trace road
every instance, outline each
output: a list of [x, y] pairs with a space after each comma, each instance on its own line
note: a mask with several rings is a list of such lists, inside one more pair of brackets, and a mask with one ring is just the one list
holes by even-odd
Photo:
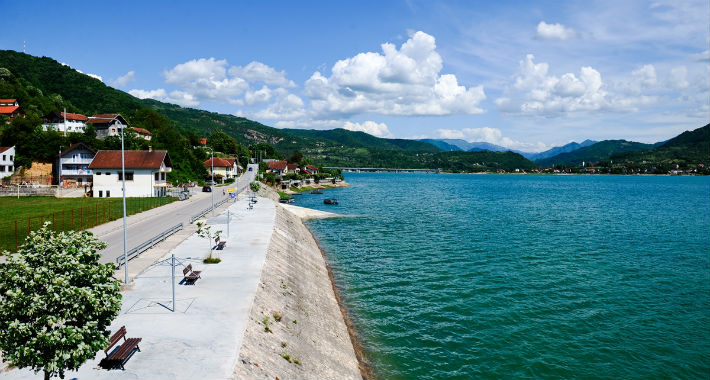
[[[214, 193], [207, 193], [199, 192], [192, 195], [189, 200], [179, 201], [138, 214], [127, 217], [127, 251], [139, 245], [173, 226], [182, 222], [186, 226], [190, 224], [190, 218], [196, 214], [212, 205], [212, 195], [215, 203], [229, 195], [223, 195], [222, 190], [227, 190], [229, 186], [223, 187], [213, 187]], [[100, 263], [116, 262], [117, 257], [123, 254], [123, 223], [121, 219], [96, 227], [90, 230], [98, 238], [108, 244], [107, 248], [101, 251], [102, 256]], [[248, 164], [252, 171], [247, 170], [231, 187], [239, 194], [246, 190], [251, 182], [255, 179], [259, 164]], [[210, 212], [205, 216], [211, 216]]]

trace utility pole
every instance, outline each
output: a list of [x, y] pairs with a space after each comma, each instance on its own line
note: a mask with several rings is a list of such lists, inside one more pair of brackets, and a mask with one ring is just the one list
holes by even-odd
[[126, 200], [125, 177], [125, 163], [124, 140], [124, 133], [122, 125], [119, 120], [118, 124], [121, 129], [121, 151], [122, 173], [122, 190], [123, 224], [123, 242], [124, 264], [124, 283], [128, 285], [128, 270], [127, 265], [128, 261], [127, 252], [127, 231], [126, 208]]

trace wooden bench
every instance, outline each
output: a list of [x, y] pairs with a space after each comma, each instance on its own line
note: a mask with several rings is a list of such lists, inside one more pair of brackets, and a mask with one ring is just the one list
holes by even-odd
[[219, 250], [223, 250], [226, 244], [226, 241], [221, 240], [219, 236], [218, 235], [215, 239], [215, 246], [213, 249]]
[[194, 284], [195, 281], [201, 277], [200, 275], [201, 271], [193, 271], [192, 266], [193, 265], [189, 264], [183, 269], [184, 280], [183, 278], [184, 283], [190, 283]]
[[[101, 361], [101, 366], [108, 369], [119, 367], [123, 370], [125, 370], [125, 364], [136, 351], [140, 351], [138, 344], [141, 342], [142, 338], [126, 338], [126, 329], [123, 325], [116, 333], [111, 336], [109, 346], [104, 350], [106, 357]], [[119, 347], [111, 351], [112, 348], [119, 343], [121, 343]]]

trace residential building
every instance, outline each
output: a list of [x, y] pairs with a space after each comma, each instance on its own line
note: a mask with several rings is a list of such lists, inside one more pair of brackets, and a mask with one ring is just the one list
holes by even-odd
[[318, 168], [312, 165], [306, 165], [301, 168], [304, 172], [310, 175], [317, 174], [318, 172]]
[[132, 130], [140, 137], [148, 141], [152, 140], [152, 133], [149, 131], [143, 128], [135, 127], [131, 127]]
[[270, 172], [274, 173], [277, 175], [282, 175], [288, 173], [288, 165], [287, 161], [283, 160], [281, 161], [274, 161], [268, 162], [268, 167]]
[[93, 174], [89, 167], [97, 152], [82, 143], [77, 143], [70, 146], [59, 154], [57, 163], [55, 166], [54, 174], [58, 180], [58, 186], [66, 188], [80, 187], [92, 184]]
[[228, 178], [236, 177], [238, 174], [238, 170], [239, 166], [235, 158], [224, 158], [215, 157], [207, 160], [202, 163], [207, 169], [210, 173], [210, 176], [221, 176], [223, 181]]
[[0, 114], [8, 117], [9, 118], [8, 122], [12, 121], [15, 117], [24, 115], [24, 112], [20, 106], [16, 99], [0, 99]]
[[84, 115], [79, 114], [54, 111], [44, 117], [44, 122], [42, 125], [44, 131], [53, 130], [64, 133], [83, 133], [85, 129], [88, 118]]
[[[152, 197], [165, 196], [167, 192], [166, 174], [172, 171], [171, 162], [167, 151], [155, 151], [151, 149], [147, 151], [125, 151], [125, 169], [126, 197]], [[93, 197], [122, 197], [122, 179], [121, 150], [102, 150], [97, 153], [89, 167], [92, 171], [93, 179]]]
[[129, 127], [128, 121], [119, 114], [97, 114], [88, 118], [87, 124], [91, 125], [96, 129], [97, 138], [102, 139], [111, 136], [120, 136], [121, 130], [123, 128]]
[[11, 147], [0, 147], [0, 178], [10, 176], [14, 173], [15, 165], [14, 167], [15, 151], [15, 147], [13, 146]]
[[243, 168], [239, 165], [238, 160], [235, 158], [225, 158], [226, 161], [232, 165], [232, 172], [234, 177], [238, 176], [241, 172]]
[[287, 164], [287, 172], [300, 173], [300, 169], [298, 164]]

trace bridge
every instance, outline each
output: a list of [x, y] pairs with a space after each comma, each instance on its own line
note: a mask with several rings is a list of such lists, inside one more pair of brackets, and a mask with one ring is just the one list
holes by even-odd
[[406, 173], [440, 173], [441, 169], [418, 169], [396, 168], [377, 168], [355, 167], [324, 167], [324, 169], [338, 169], [344, 172], [353, 172], [357, 173], [364, 172], [383, 172]]

